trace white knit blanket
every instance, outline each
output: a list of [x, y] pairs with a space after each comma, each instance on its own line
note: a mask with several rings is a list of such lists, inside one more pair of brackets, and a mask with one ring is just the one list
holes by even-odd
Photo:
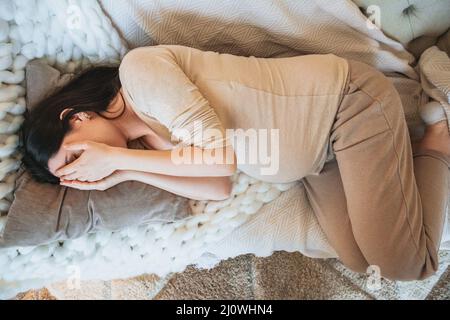
[[[243, 55], [253, 55], [261, 57], [275, 57], [290, 56], [311, 53], [332, 53], [345, 58], [354, 59], [371, 65], [385, 73], [396, 72], [403, 74], [412, 79], [418, 79], [418, 75], [410, 65], [414, 58], [400, 43], [388, 37], [362, 14], [357, 6], [351, 0], [233, 0], [221, 1], [199, 0], [170, 0], [158, 1], [136, 0], [99, 0], [102, 5], [131, 47], [158, 44], [180, 44], [207, 50]], [[373, 22], [381, 20], [373, 14]]]

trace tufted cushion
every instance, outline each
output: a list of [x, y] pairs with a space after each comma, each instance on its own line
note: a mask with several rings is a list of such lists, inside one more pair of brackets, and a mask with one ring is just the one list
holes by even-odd
[[356, 0], [352, 0], [367, 14], [367, 8], [372, 5], [379, 6], [380, 10], [380, 17], [381, 29], [389, 36], [406, 45], [412, 40], [421, 36], [427, 36], [436, 38], [447, 30], [450, 26], [450, 0]]

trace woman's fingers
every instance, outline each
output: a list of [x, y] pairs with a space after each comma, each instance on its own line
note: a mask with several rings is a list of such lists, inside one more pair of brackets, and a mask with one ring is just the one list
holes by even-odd
[[87, 174], [76, 172], [66, 175], [60, 176], [60, 180], [65, 180], [70, 181], [74, 180], [88, 182], [95, 182], [100, 180], [102, 180], [95, 177], [90, 174]]
[[75, 184], [68, 186], [68, 187], [84, 191], [88, 191], [92, 190], [92, 187], [81, 184]]
[[60, 177], [61, 180], [66, 180], [70, 181], [74, 180], [78, 180], [83, 181], [79, 178], [81, 178], [80, 174], [76, 172], [73, 173], [61, 176]]
[[64, 186], [81, 190], [88, 190], [86, 185], [85, 182], [69, 181], [64, 181], [59, 184], [62, 186]]
[[62, 168], [58, 169], [55, 173], [55, 175], [59, 177], [70, 174], [76, 172], [77, 169], [79, 169], [79, 161], [78, 159], [67, 165]]
[[67, 150], [74, 151], [85, 150], [89, 148], [90, 144], [90, 142], [79, 142], [77, 143], [73, 143], [62, 146]]
[[94, 182], [71, 181], [64, 181], [66, 182], [61, 182], [60, 185], [65, 186], [72, 188], [74, 188], [80, 190], [102, 190], [102, 186], [98, 183]]

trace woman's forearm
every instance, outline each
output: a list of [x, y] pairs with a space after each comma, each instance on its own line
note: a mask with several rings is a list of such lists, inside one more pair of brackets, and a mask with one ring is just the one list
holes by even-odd
[[187, 147], [170, 150], [146, 150], [124, 149], [117, 149], [115, 158], [113, 161], [117, 162], [117, 169], [153, 173], [172, 176], [185, 177], [224, 177], [233, 175], [236, 170], [236, 158], [232, 147], [222, 148], [211, 150], [205, 150], [195, 147]]
[[156, 187], [190, 199], [199, 200], [223, 200], [229, 197], [231, 192], [232, 184], [229, 177], [180, 177], [157, 174], [135, 171], [126, 171], [126, 180], [138, 181], [147, 184], [152, 185]]

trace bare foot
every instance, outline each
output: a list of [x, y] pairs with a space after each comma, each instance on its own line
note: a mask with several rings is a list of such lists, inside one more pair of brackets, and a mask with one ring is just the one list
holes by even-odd
[[433, 150], [444, 154], [450, 157], [450, 135], [448, 126], [447, 121], [441, 121], [431, 125], [427, 126], [425, 130], [425, 134], [422, 140], [417, 144], [422, 148]]

